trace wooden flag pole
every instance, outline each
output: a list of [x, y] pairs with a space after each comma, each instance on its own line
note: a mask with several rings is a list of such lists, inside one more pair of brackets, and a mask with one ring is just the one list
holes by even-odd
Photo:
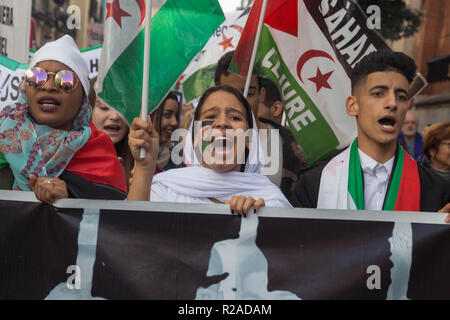
[[268, 0], [263, 0], [263, 2], [259, 20], [258, 22], [258, 26], [255, 41], [253, 48], [250, 62], [246, 80], [244, 91], [244, 97], [248, 98], [247, 97], [249, 88], [255, 60], [258, 47], [263, 23]]
[[[151, 32], [151, 22], [152, 4], [152, 0], [146, 0], [145, 30], [144, 54], [143, 67], [142, 95], [141, 112], [141, 119], [147, 122], [148, 110], [148, 102], [149, 80], [150, 54]], [[146, 153], [144, 148], [141, 148], [140, 153], [140, 158], [142, 159], [146, 157]]]

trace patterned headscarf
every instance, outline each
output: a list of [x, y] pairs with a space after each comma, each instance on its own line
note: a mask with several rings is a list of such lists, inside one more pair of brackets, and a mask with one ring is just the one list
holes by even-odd
[[[86, 94], [79, 112], [73, 122], [73, 131], [67, 131], [38, 124], [29, 111], [28, 100], [25, 93], [25, 84], [23, 80], [20, 86], [19, 101], [3, 108], [0, 113], [0, 151], [9, 163], [15, 178], [13, 186], [14, 190], [30, 190], [29, 181], [29, 175], [34, 174], [39, 177], [58, 177], [63, 171], [76, 152], [81, 149], [88, 140], [91, 134], [89, 123], [92, 112]], [[89, 92], [89, 82], [84, 81], [88, 73], [87, 65], [78, 65], [81, 55], [78, 50], [73, 50], [76, 45], [68, 35], [63, 38], [48, 44], [36, 52], [31, 67], [39, 62], [49, 60], [61, 62], [73, 69], [79, 78], [85, 92]], [[48, 54], [48, 47], [52, 47], [52, 52], [59, 52], [62, 56], [60, 60], [54, 53], [49, 59], [42, 58], [42, 54]]]

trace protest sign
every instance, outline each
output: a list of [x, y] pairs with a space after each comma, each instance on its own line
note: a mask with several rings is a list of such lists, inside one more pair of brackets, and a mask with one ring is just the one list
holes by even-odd
[[28, 54], [30, 42], [30, 32], [31, 16], [32, 0], [23, 0], [19, 1], [9, 0], [0, 0], [0, 55], [7, 57], [20, 63], [28, 63]]
[[450, 299], [448, 271], [450, 267], [450, 225], [444, 224], [445, 215], [436, 213], [275, 208], [262, 208], [257, 214], [244, 218], [230, 214], [228, 205], [113, 201], [69, 199], [59, 200], [52, 206], [37, 202], [32, 192], [0, 191], [0, 235], [0, 299], [272, 299]]

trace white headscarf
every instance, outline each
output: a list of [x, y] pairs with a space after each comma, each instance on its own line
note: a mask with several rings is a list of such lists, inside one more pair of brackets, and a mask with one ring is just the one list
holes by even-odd
[[66, 65], [73, 70], [78, 77], [86, 95], [88, 97], [90, 88], [88, 74], [89, 76], [89, 69], [87, 63], [83, 58], [77, 46], [72, 37], [68, 35], [64, 35], [64, 36], [55, 41], [47, 43], [34, 54], [29, 66], [31, 68], [40, 62], [45, 61], [56, 61]]
[[[245, 168], [244, 172], [251, 173], [261, 173], [262, 169], [264, 166], [264, 157], [260, 140], [257, 127], [255, 118], [252, 111], [253, 127], [249, 129], [250, 143], [249, 154], [245, 164]], [[193, 119], [190, 125], [188, 133], [185, 139], [185, 145], [183, 149], [184, 159], [186, 166], [201, 166], [201, 160], [197, 159], [192, 142], [194, 119]]]

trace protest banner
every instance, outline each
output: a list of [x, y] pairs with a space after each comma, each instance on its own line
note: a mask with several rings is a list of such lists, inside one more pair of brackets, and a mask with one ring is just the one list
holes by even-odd
[[28, 64], [21, 64], [17, 62], [7, 58], [3, 56], [0, 56], [0, 110], [6, 106], [18, 100], [19, 94], [19, 85], [23, 78], [24, 73], [28, 68]]
[[450, 225], [444, 223], [445, 214], [418, 212], [407, 212], [266, 208], [246, 218], [230, 214], [228, 205], [206, 204], [164, 203], [63, 199], [50, 206], [36, 201], [33, 192], [0, 191], [0, 299], [11, 299], [250, 299], [450, 299], [448, 271], [450, 267]]
[[102, 44], [97, 46], [91, 47], [85, 49], [81, 49], [80, 51], [83, 57], [87, 63], [89, 68], [89, 79], [91, 79], [96, 76], [97, 76], [100, 64], [100, 60], [102, 48]]
[[20, 63], [28, 63], [28, 54], [30, 43], [31, 9], [32, 7], [32, 0], [23, 0], [19, 1], [9, 0], [0, 0], [0, 55], [7, 57]]

